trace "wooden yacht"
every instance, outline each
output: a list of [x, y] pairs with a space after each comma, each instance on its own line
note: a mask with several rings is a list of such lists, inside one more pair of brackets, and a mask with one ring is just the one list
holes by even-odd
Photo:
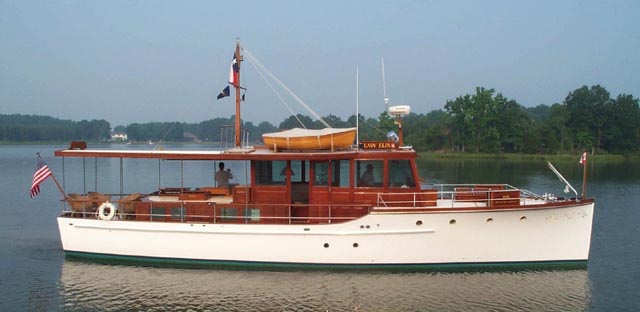
[[[329, 139], [316, 146], [313, 133], [302, 139], [299, 130], [292, 139], [285, 134], [265, 137], [265, 146], [243, 147], [237, 130], [234, 148], [217, 151], [156, 150], [152, 151], [120, 150], [97, 150], [74, 146], [54, 153], [61, 158], [111, 158], [120, 160], [120, 194], [66, 194], [63, 213], [57, 219], [63, 248], [68, 255], [97, 258], [108, 258], [185, 264], [250, 265], [369, 268], [570, 263], [585, 263], [589, 256], [594, 200], [586, 197], [563, 198], [547, 195], [541, 196], [506, 184], [438, 185], [428, 187], [421, 185], [416, 164], [416, 151], [403, 145], [401, 128], [398, 141], [362, 142], [356, 145], [352, 136], [333, 145], [331, 136], [352, 132], [328, 130]], [[248, 179], [244, 184], [221, 186], [211, 185], [159, 188], [150, 193], [124, 193], [122, 163], [131, 159], [155, 161], [162, 160], [181, 162], [225, 162], [242, 161], [248, 165]], [[238, 72], [233, 85], [236, 89], [236, 129], [240, 129], [240, 96], [239, 71], [242, 52], [238, 43], [235, 53]], [[311, 145], [290, 145], [273, 141], [282, 138], [286, 141], [312, 142]]]

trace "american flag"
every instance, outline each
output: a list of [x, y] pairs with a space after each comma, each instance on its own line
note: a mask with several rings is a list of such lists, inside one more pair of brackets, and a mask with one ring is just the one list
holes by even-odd
[[49, 177], [52, 173], [39, 154], [38, 154], [36, 171], [35, 171], [30, 192], [30, 197], [32, 198], [38, 195], [40, 191], [39, 185]]

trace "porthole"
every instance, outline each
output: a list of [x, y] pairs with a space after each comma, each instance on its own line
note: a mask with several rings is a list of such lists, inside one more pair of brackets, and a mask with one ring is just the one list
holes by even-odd
[[329, 244], [328, 243], [324, 243], [324, 248], [328, 248], [329, 246]]
[[452, 225], [456, 224], [456, 220], [455, 219], [451, 219], [449, 222], [450, 225]]
[[493, 218], [487, 218], [486, 221], [488, 223], [490, 223], [494, 221]]
[[520, 216], [520, 221], [524, 221], [528, 218], [526, 216], [522, 216], [521, 218]]
[[353, 247], [356, 248], [360, 245], [356, 242], [357, 243], [353, 243]]
[[423, 224], [424, 223], [420, 220], [418, 220], [417, 222], [416, 220], [416, 225], [419, 226]]

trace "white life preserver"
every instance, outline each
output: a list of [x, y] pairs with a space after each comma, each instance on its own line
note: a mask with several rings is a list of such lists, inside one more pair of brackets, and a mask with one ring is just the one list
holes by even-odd
[[[109, 221], [113, 219], [115, 215], [116, 210], [115, 206], [107, 201], [100, 205], [98, 209], [98, 215], [99, 219], [107, 221]], [[107, 213], [105, 213], [105, 209], [109, 208], [107, 209], [109, 209]]]

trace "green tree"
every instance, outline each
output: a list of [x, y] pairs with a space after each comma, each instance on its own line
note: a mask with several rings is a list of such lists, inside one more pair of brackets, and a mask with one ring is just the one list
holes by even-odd
[[113, 131], [117, 133], [126, 133], [126, 127], [122, 125], [117, 125], [119, 126], [114, 127]]
[[567, 125], [573, 129], [576, 143], [578, 144], [577, 148], [587, 148], [592, 149], [592, 153], [597, 149], [601, 147], [604, 131], [607, 126], [611, 116], [610, 111], [612, 108], [612, 103], [609, 92], [604, 88], [598, 85], [590, 87], [584, 86], [569, 93], [564, 102], [567, 107], [569, 114]]
[[490, 125], [489, 129], [493, 129], [498, 133], [494, 136], [493, 145], [498, 141], [500, 146], [500, 151], [520, 153], [526, 150], [535, 152], [537, 148], [536, 140], [529, 140], [534, 137], [533, 126], [534, 120], [528, 115], [523, 107], [513, 100], [507, 100], [499, 94], [494, 99], [495, 108], [493, 121], [494, 125]]
[[292, 115], [279, 124], [278, 129], [283, 130], [297, 128], [305, 128], [314, 129], [315, 125], [314, 121], [308, 116], [300, 114]]
[[454, 101], [448, 101], [445, 105], [445, 109], [453, 118], [456, 135], [458, 141], [462, 140], [462, 151], [464, 151], [464, 146], [468, 141], [475, 146], [475, 151], [478, 152], [482, 151], [495, 152], [500, 149], [500, 139], [501, 133], [497, 127], [499, 122], [499, 112], [507, 106], [507, 99], [499, 93], [494, 96], [495, 90], [477, 86], [475, 95], [467, 95], [456, 98]]
[[555, 153], [564, 150], [568, 150], [572, 148], [573, 142], [573, 138], [571, 130], [567, 126], [567, 121], [569, 117], [568, 111], [566, 105], [556, 103], [549, 107], [547, 116], [537, 128], [537, 132], [540, 142], [540, 151], [550, 153]]
[[451, 119], [448, 114], [441, 110], [434, 110], [425, 115], [411, 113], [405, 120], [404, 127], [406, 131], [405, 136], [405, 140], [406, 144], [414, 146], [415, 149], [420, 151], [433, 150], [442, 150], [451, 148]]
[[348, 123], [349, 122], [343, 120], [339, 117], [332, 114], [328, 115], [329, 116], [324, 117], [325, 121], [331, 125], [332, 127], [339, 128], [345, 128], [354, 127]]
[[623, 152], [638, 149], [638, 142], [640, 142], [640, 109], [638, 99], [626, 94], [621, 94], [615, 100], [611, 101], [611, 107], [608, 111], [610, 114], [608, 126], [604, 130], [602, 142], [602, 147], [609, 151]]

